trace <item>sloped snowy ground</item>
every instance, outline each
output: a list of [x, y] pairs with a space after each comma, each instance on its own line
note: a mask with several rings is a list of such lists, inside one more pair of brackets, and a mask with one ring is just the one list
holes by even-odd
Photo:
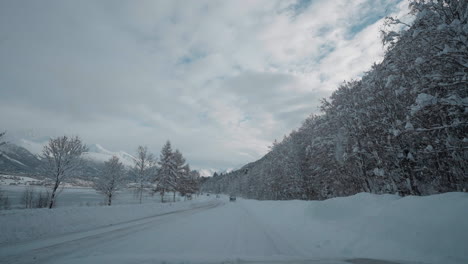
[[[227, 198], [202, 197], [198, 200], [174, 204], [134, 205], [110, 207], [59, 208], [52, 210], [17, 210], [0, 215], [0, 230], [2, 241], [29, 240], [40, 236], [45, 238], [14, 244], [1, 244], [0, 249], [0, 262], [11, 263], [254, 263], [346, 263], [369, 264], [420, 263], [468, 263], [468, 193], [449, 193], [424, 197], [400, 197], [392, 195], [375, 195], [362, 193], [354, 196], [323, 201], [259, 201], [238, 199], [235, 203], [227, 202]], [[96, 228], [109, 222], [116, 224], [110, 227]], [[163, 212], [175, 213], [154, 217], [148, 217]], [[117, 223], [147, 217], [148, 218], [122, 224]]]

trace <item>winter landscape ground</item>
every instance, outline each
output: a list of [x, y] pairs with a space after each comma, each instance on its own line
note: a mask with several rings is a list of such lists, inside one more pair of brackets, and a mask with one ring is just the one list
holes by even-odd
[[468, 263], [468, 247], [466, 236], [468, 232], [468, 193], [449, 193], [424, 197], [401, 197], [394, 195], [377, 195], [362, 193], [353, 196], [322, 201], [260, 201], [239, 199], [235, 202], [228, 202], [228, 197], [201, 196], [192, 201], [169, 204], [122, 205], [110, 207], [87, 207], [4, 211], [0, 213], [0, 234], [0, 263], [312, 263], [412, 264], [421, 263]]
[[[57, 203], [57, 207], [65, 207], [94, 206], [105, 205], [105, 198], [94, 189], [89, 187], [76, 187], [66, 187], [60, 191], [60, 198]], [[27, 185], [13, 186], [4, 186], [0, 185], [0, 187], [4, 194], [9, 197], [11, 208], [25, 208], [22, 199], [24, 192], [28, 187]], [[113, 201], [114, 204], [139, 204], [138, 198], [136, 200], [134, 190], [130, 189], [125, 189], [120, 191]], [[143, 203], [155, 203], [160, 202], [160, 196], [157, 194], [152, 194], [148, 191], [143, 192]], [[35, 192], [46, 191], [48, 188], [41, 186], [34, 186], [33, 189]], [[177, 201], [185, 198], [177, 197]], [[171, 198], [168, 193], [167, 200]]]

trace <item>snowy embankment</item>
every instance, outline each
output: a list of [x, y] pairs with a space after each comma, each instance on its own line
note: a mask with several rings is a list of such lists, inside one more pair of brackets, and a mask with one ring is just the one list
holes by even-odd
[[184, 201], [173, 203], [152, 203], [137, 205], [95, 206], [97, 207], [68, 207], [49, 209], [44, 208], [40, 209], [21, 209], [0, 211], [0, 244], [24, 241], [28, 241], [40, 238], [45, 238], [75, 232], [80, 232], [121, 223], [170, 212], [188, 209], [210, 203], [203, 196], [198, 199], [190, 201]]
[[306, 255], [321, 259], [341, 257], [346, 258], [368, 258], [412, 261], [428, 263], [468, 263], [468, 193], [448, 193], [423, 197], [410, 196], [406, 197], [401, 197], [394, 195], [376, 195], [365, 193], [361, 193], [354, 196], [318, 201], [243, 201], [248, 211], [272, 233], [278, 236], [293, 248]]

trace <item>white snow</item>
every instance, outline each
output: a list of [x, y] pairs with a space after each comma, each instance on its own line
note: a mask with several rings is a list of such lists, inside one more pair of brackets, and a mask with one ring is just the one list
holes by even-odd
[[[63, 183], [59, 189], [57, 201], [55, 207], [67, 207], [92, 206], [97, 206], [105, 204], [105, 197], [92, 188], [74, 186], [68, 183]], [[9, 199], [12, 209], [21, 209], [25, 207], [21, 199], [26, 188], [31, 187], [36, 198], [39, 193], [44, 193], [52, 191], [50, 187], [43, 186], [41, 181], [38, 182], [31, 178], [26, 177], [8, 176], [14, 179], [2, 178], [7, 183], [14, 183], [10, 185], [0, 185], [0, 189]], [[125, 188], [116, 193], [113, 198], [112, 205], [118, 205], [139, 204], [139, 199], [135, 196], [134, 189], [130, 188]], [[160, 196], [157, 194], [152, 194], [150, 190], [145, 189], [143, 193], [143, 198], [142, 203], [160, 203]], [[167, 202], [172, 200], [172, 193], [168, 193], [166, 198]], [[176, 202], [185, 199], [183, 197], [176, 196]], [[2, 179], [0, 175], [0, 184], [3, 184]], [[17, 180], [20, 178], [24, 179], [21, 181]], [[83, 186], [87, 183], [80, 183]]]
[[113, 156], [117, 156], [120, 160], [125, 166], [133, 166], [134, 164], [134, 160], [135, 158], [131, 155], [123, 151], [119, 151], [115, 152], [110, 151], [98, 144], [93, 144], [89, 146], [89, 151], [84, 153], [83, 154], [83, 158], [90, 160], [101, 162], [103, 162], [107, 161]]
[[393, 75], [389, 75], [391, 76], [388, 76], [387, 81], [385, 86], [388, 87], [392, 85], [392, 83], [396, 81], [397, 80], [397, 76]]
[[173, 203], [156, 203], [136, 205], [92, 206], [94, 207], [66, 207], [50, 209], [45, 208], [39, 209], [20, 209], [0, 211], [0, 245], [7, 243], [22, 241], [27, 241], [38, 238], [55, 236], [80, 231], [88, 230], [152, 216], [158, 214], [190, 208], [199, 205], [203, 205], [210, 202], [202, 199], [199, 201], [184, 201]]
[[397, 129], [391, 129], [388, 131], [396, 137], [400, 135], [401, 133], [401, 131]]
[[209, 177], [213, 176], [213, 175], [216, 171], [218, 174], [223, 173], [228, 173], [240, 168], [242, 166], [239, 166], [235, 168], [230, 168], [223, 170], [216, 169], [212, 168], [198, 168], [197, 170], [200, 174], [200, 175], [205, 177]]
[[[83, 154], [83, 158], [94, 161], [100, 162], [104, 162], [109, 160], [113, 156], [117, 156], [124, 165], [129, 166], [133, 166], [134, 164], [133, 162], [134, 158], [133, 156], [123, 151], [117, 151], [115, 152], [108, 150], [99, 144], [92, 144], [88, 146], [89, 150]], [[48, 143], [47, 141], [41, 142], [37, 142], [26, 139], [19, 139], [16, 144], [26, 149], [34, 155], [39, 156], [42, 154], [43, 147]]]
[[26, 165], [19, 161], [10, 157], [6, 154], [3, 153], [2, 156], [9, 160], [18, 164], [22, 166], [27, 167]]
[[266, 229], [275, 230], [277, 235], [301, 252], [320, 258], [329, 258], [340, 256], [349, 258], [362, 257], [391, 260], [422, 261], [426, 263], [468, 263], [468, 195], [464, 193], [449, 193], [424, 197], [415, 197], [411, 196], [403, 198], [395, 195], [377, 195], [362, 193], [346, 198], [335, 198], [320, 202], [287, 201], [283, 202], [257, 202], [251, 201], [247, 206], [259, 221], [266, 224]]
[[408, 130], [414, 130], [414, 127], [411, 122], [407, 121], [409, 122], [406, 122], [405, 129]]
[[374, 175], [382, 177], [385, 176], [385, 170], [381, 168], [374, 168], [373, 172], [374, 174]]
[[415, 114], [417, 112], [421, 109], [428, 106], [436, 104], [438, 101], [439, 100], [435, 97], [431, 95], [424, 93], [419, 93], [415, 101], [415, 103], [411, 108], [411, 114]]
[[[260, 201], [239, 199], [235, 202], [228, 203], [226, 198], [203, 197], [195, 201], [170, 204], [149, 204], [138, 206], [42, 209], [5, 211], [0, 214], [1, 241], [16, 241], [44, 237], [32, 242], [0, 245], [0, 259], [13, 263], [224, 263], [239, 263], [261, 261], [265, 263], [344, 263], [348, 259], [354, 259], [354, 263], [468, 263], [468, 193], [448, 193], [423, 197], [401, 197], [394, 195], [378, 195], [363, 193], [349, 197], [329, 199], [325, 201]], [[167, 212], [197, 207], [201, 208], [153, 218], [148, 218], [120, 225], [116, 223]], [[392, 262], [367, 262], [359, 258], [379, 259]], [[111, 227], [94, 229], [111, 223], [116, 225]], [[72, 231], [77, 233], [58, 236]], [[92, 230], [87, 232], [76, 231]]]
[[424, 59], [422, 57], [418, 57], [415, 61], [416, 64], [420, 64], [424, 63]]
[[40, 184], [43, 182], [42, 181], [30, 177], [22, 176], [6, 175], [0, 174], [0, 186], [4, 188], [2, 185], [25, 185], [34, 184], [32, 185]]
[[36, 142], [29, 140], [25, 139], [21, 139], [16, 143], [20, 146], [26, 149], [33, 154], [37, 156], [41, 154], [44, 147], [47, 143], [47, 141], [41, 142]]

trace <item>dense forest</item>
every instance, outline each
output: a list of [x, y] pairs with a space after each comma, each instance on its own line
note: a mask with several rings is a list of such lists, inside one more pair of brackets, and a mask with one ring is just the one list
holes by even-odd
[[468, 2], [464, 0], [448, 0], [430, 1], [419, 0], [410, 2], [410, 8], [413, 19], [410, 25], [395, 18], [387, 17], [381, 40], [387, 49], [382, 62], [374, 65], [360, 80], [353, 80], [343, 83], [329, 98], [322, 101], [320, 114], [311, 116], [305, 120], [300, 128], [292, 132], [280, 142], [274, 142], [270, 152], [259, 160], [230, 173], [215, 176], [204, 183], [204, 191], [236, 194], [247, 198], [280, 200], [285, 199], [324, 199], [332, 197], [351, 195], [360, 192], [385, 193], [397, 193], [401, 195], [424, 195], [452, 191], [467, 191], [468, 184]]

